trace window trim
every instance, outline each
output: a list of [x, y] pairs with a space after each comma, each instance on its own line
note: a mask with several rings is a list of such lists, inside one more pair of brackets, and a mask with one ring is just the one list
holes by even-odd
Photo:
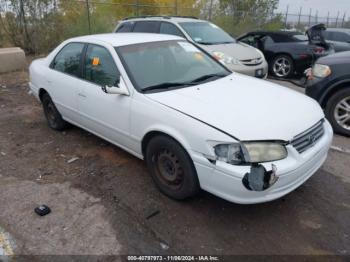
[[[162, 34], [164, 34], [160, 32], [161, 26], [162, 23], [166, 23], [172, 25], [178, 29], [178, 30], [181, 34], [184, 39], [188, 40], [188, 39], [181, 30], [179, 26], [176, 26], [178, 25], [167, 21], [161, 21], [160, 24], [159, 28], [159, 32], [157, 33]], [[176, 36], [178, 35], [174, 35], [172, 36]]]
[[[115, 60], [114, 60], [113, 56], [109, 50], [104, 46], [99, 44], [93, 43], [86, 43], [86, 45], [84, 49], [84, 51], [81, 62], [82, 72], [81, 78], [80, 79], [85, 81], [91, 84], [93, 84], [101, 88], [102, 86], [96, 83], [85, 78], [86, 70], [85, 71], [85, 66], [86, 56], [89, 45], [93, 45], [104, 48], [109, 54], [118, 71], [120, 79], [121, 77], [122, 79], [122, 75], [120, 70], [117, 65]], [[113, 49], [115, 50], [114, 47]], [[117, 53], [116, 50], [115, 52]]]
[[[66, 44], [59, 50], [51, 61], [49, 65], [49, 68], [54, 71], [60, 73], [79, 79], [81, 79], [82, 73], [82, 67], [81, 60], [83, 56], [83, 54], [87, 44], [86, 42], [70, 42]], [[82, 52], [80, 56], [79, 63], [79, 76], [74, 75], [64, 72], [57, 70], [54, 67], [53, 69], [53, 64], [56, 58], [62, 51], [65, 47], [69, 45], [70, 44], [82, 44], [83, 46]]]

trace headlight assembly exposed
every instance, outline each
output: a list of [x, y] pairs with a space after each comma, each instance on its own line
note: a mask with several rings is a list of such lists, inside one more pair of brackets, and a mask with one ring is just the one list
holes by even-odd
[[215, 58], [224, 64], [228, 64], [239, 65], [242, 63], [239, 60], [230, 56], [228, 56], [221, 52], [213, 52], [213, 54], [214, 58]]
[[315, 64], [312, 69], [312, 75], [316, 77], [323, 78], [324, 78], [330, 75], [331, 74], [331, 70], [329, 66], [320, 64]]
[[258, 163], [275, 161], [283, 159], [287, 157], [287, 151], [284, 145], [280, 143], [274, 142], [241, 142], [243, 143], [221, 144], [214, 146], [214, 150], [218, 160], [226, 162], [232, 164], [241, 164]]

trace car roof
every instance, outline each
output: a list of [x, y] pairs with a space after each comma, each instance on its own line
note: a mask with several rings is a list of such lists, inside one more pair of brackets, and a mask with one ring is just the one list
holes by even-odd
[[122, 20], [119, 22], [136, 21], [167, 21], [180, 23], [183, 22], [207, 22], [209, 21], [202, 20], [195, 17], [179, 16], [142, 16], [140, 17], [129, 17]]
[[128, 45], [135, 44], [153, 42], [163, 41], [180, 40], [184, 40], [183, 38], [176, 36], [163, 34], [141, 33], [110, 33], [108, 34], [101, 34], [82, 36], [69, 39], [69, 41], [74, 42], [74, 41], [79, 42], [94, 42], [99, 41], [104, 42], [111, 45], [115, 47]]

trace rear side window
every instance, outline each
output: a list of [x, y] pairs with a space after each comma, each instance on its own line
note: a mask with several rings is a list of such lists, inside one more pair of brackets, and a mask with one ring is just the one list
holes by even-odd
[[164, 22], [162, 22], [160, 26], [160, 33], [163, 34], [175, 35], [176, 36], [184, 37], [184, 36], [180, 30], [174, 25], [170, 23]]
[[117, 82], [120, 77], [120, 74], [115, 63], [113, 58], [110, 53], [106, 48], [97, 45], [89, 44], [86, 54], [84, 66], [85, 78], [87, 80], [101, 86], [116, 86]]
[[133, 28], [134, 24], [133, 22], [124, 22], [126, 23], [122, 23], [118, 28], [116, 32], [120, 33], [123, 32], [131, 32]]
[[350, 36], [348, 34], [341, 32], [334, 32], [332, 33], [333, 35], [333, 39], [334, 41], [345, 42], [349, 41], [350, 39], [349, 40]]
[[80, 65], [81, 55], [83, 51], [84, 45], [83, 43], [70, 43], [61, 49], [61, 50], [56, 56], [50, 66], [51, 68], [61, 72], [66, 73], [70, 75], [80, 77]]
[[133, 32], [137, 32], [152, 33], [158, 33], [159, 31], [159, 22], [155, 21], [143, 21], [139, 22], [136, 22], [134, 27]]

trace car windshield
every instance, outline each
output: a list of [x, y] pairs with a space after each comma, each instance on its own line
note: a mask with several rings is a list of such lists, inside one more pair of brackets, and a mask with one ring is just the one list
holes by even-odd
[[211, 23], [205, 22], [181, 22], [183, 23], [179, 23], [182, 27], [187, 33], [196, 43], [203, 44], [211, 45], [216, 44], [233, 43], [237, 42], [230, 35], [217, 26]]
[[191, 86], [208, 81], [213, 80], [229, 75], [231, 73], [218, 62], [192, 44], [186, 41], [169, 41], [153, 42], [116, 47], [116, 51], [120, 57], [125, 68], [136, 89], [140, 91], [161, 90]]

